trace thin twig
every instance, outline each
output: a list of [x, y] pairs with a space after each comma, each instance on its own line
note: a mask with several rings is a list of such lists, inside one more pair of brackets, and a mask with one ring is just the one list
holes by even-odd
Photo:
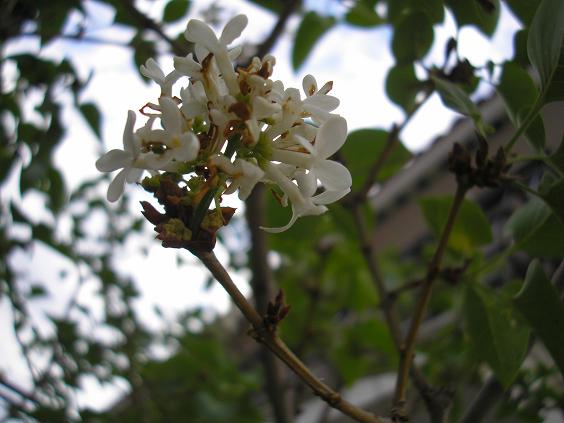
[[364, 183], [360, 190], [354, 195], [357, 202], [364, 200], [372, 187], [376, 182], [382, 169], [399, 141], [399, 136], [401, 132], [408, 124], [420, 108], [428, 99], [432, 93], [432, 91], [426, 90], [424, 96], [406, 115], [401, 124], [394, 124], [388, 134], [386, 145], [368, 172], [368, 174]]
[[225, 269], [217, 259], [213, 252], [193, 252], [210, 271], [217, 281], [222, 285], [253, 328], [251, 334], [257, 342], [262, 343], [284, 362], [299, 378], [311, 388], [314, 393], [330, 405], [358, 422], [371, 423], [383, 423], [387, 421], [359, 408], [344, 399], [335, 391], [318, 379], [309, 369], [286, 345], [275, 332], [270, 331], [264, 324], [262, 318], [259, 314], [238, 289]]
[[400, 362], [394, 397], [394, 407], [400, 412], [403, 408], [406, 401], [407, 379], [413, 361], [415, 344], [418, 332], [422, 322], [431, 296], [433, 285], [439, 274], [441, 262], [447, 247], [448, 241], [454, 225], [457, 216], [467, 191], [467, 187], [459, 183], [449, 213], [446, 223], [441, 235], [440, 241], [429, 265], [426, 275], [406, 339], [401, 349], [400, 358]]

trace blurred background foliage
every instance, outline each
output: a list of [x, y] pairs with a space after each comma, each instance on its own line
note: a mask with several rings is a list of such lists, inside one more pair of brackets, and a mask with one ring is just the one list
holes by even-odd
[[[132, 305], [139, 294], [135, 282], [121, 272], [114, 256], [116, 249], [127, 244], [131, 254], [140, 254], [142, 247], [131, 247], [132, 240], [153, 237], [127, 197], [113, 208], [104, 199], [107, 176], [69, 183], [54, 156], [61, 144], [82, 142], [65, 136], [70, 123], [62, 116], [69, 103], [101, 142], [104, 113], [96, 103], [81, 100], [90, 78], [78, 69], [71, 52], [61, 61], [31, 51], [5, 54], [11, 44], [28, 38], [46, 46], [59, 38], [90, 43], [87, 1], [4, 0], [0, 9], [0, 59], [2, 86], [0, 97], [0, 183], [2, 187], [0, 254], [0, 296], [10, 318], [3, 323], [16, 338], [21, 359], [29, 369], [29, 381], [13, 380], [10, 373], [0, 373], [0, 400], [5, 414], [23, 421], [122, 421], [261, 422], [273, 415], [278, 423], [291, 420], [272, 412], [266, 392], [272, 382], [256, 359], [259, 349], [245, 334], [247, 327], [236, 314], [203, 320], [201, 310], [190, 310], [161, 333], [143, 326]], [[498, 416], [516, 421], [538, 421], [545, 407], [564, 409], [562, 379], [551, 359], [562, 367], [562, 346], [546, 344], [552, 358], [522, 366], [532, 342], [531, 329], [544, 343], [549, 338], [562, 339], [562, 302], [546, 300], [558, 297], [539, 266], [496, 284], [494, 274], [504, 274], [512, 256], [544, 259], [545, 269], [553, 271], [564, 256], [564, 228], [561, 197], [564, 168], [564, 144], [551, 155], [551, 173], [541, 169], [541, 182], [522, 181], [542, 193], [512, 214], [505, 226], [505, 242], [496, 252], [483, 248], [500, 240], [492, 231], [491, 220], [473, 200], [465, 200], [449, 244], [444, 266], [454, 274], [443, 274], [430, 305], [430, 315], [451, 317], [418, 347], [425, 358], [422, 368], [434, 386], [456, 387], [452, 417], [462, 417], [470, 395], [479, 389], [491, 372], [505, 390]], [[415, 254], [379, 248], [377, 273], [367, 264], [366, 253], [373, 254], [369, 234], [378, 224], [371, 202], [355, 203], [351, 197], [408, 170], [414, 156], [399, 142], [394, 150], [387, 147], [400, 128], [391, 124], [387, 129], [363, 129], [351, 132], [339, 159], [349, 167], [353, 176], [353, 194], [319, 218], [300, 219], [288, 232], [268, 237], [276, 289], [282, 288], [292, 309], [279, 331], [288, 344], [333, 386], [348, 387], [366, 376], [396, 371], [398, 352], [381, 312], [387, 301], [374, 285], [374, 277], [383, 278], [402, 320], [409, 318], [416, 299], [402, 290], [423, 277], [452, 202], [452, 195], [431, 196], [418, 200], [430, 234]], [[338, 24], [368, 29], [388, 27], [395, 64], [388, 71], [385, 87], [388, 99], [403, 109], [407, 120], [436, 89], [446, 106], [471, 118], [484, 136], [490, 133], [470, 97], [481, 80], [491, 81], [505, 102], [510, 120], [519, 127], [539, 97], [539, 86], [528, 72], [527, 36], [540, 0], [507, 0], [503, 2], [524, 26], [514, 37], [514, 60], [476, 68], [457, 52], [456, 38], [446, 43], [444, 63], [423, 67], [421, 62], [433, 46], [435, 27], [443, 22], [448, 9], [459, 27], [472, 26], [490, 38], [499, 20], [500, 0], [326, 0], [326, 15], [310, 1], [251, 0], [280, 18], [291, 16], [297, 23], [290, 61], [294, 70], [300, 70], [316, 44]], [[167, 0], [160, 17], [149, 17], [134, 0], [96, 0], [114, 9], [114, 25], [128, 28], [132, 35], [125, 47], [131, 49], [135, 68], [156, 55], [185, 55], [192, 50], [181, 31], [172, 35], [169, 26], [193, 17], [189, 0]], [[124, 382], [128, 394], [103, 411], [80, 405], [76, 396], [88, 376], [104, 383]], [[55, 279], [31, 280], [18, 266], [18, 258], [39, 251], [75, 270], [55, 273]], [[40, 326], [35, 309], [49, 299], [49, 292], [73, 277], [76, 290], [62, 310], [42, 317]], [[542, 83], [541, 104], [564, 98], [562, 54], [557, 67]], [[233, 269], [253, 269], [229, 227], [221, 236]], [[291, 416], [301, 413], [309, 393], [299, 382], [286, 375], [283, 390], [291, 392]], [[524, 130], [533, 155], [545, 152], [545, 129], [539, 116]], [[289, 218], [272, 196], [265, 195], [265, 226], [279, 226]], [[82, 284], [95, 280], [102, 314], [78, 300]], [[534, 313], [544, 304], [557, 323], [542, 330], [542, 319]], [[255, 48], [270, 48], [275, 40], [256, 40]], [[23, 207], [22, 198], [37, 197], [36, 207]], [[372, 171], [380, 156], [386, 155], [376, 179]], [[330, 13], [332, 3], [344, 10], [342, 14]], [[247, 232], [239, 217], [232, 225]], [[218, 19], [211, 5], [207, 20]]]

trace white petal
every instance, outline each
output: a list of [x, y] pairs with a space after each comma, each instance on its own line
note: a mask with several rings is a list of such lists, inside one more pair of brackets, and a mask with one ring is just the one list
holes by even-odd
[[310, 197], [314, 194], [317, 189], [317, 179], [313, 172], [306, 173], [304, 170], [299, 170], [301, 171], [296, 172], [294, 176], [302, 193], [306, 197]]
[[243, 47], [241, 46], [236, 46], [228, 51], [228, 56], [230, 61], [234, 62], [241, 54], [243, 50]]
[[141, 178], [142, 174], [144, 171], [144, 169], [132, 168], [127, 172], [126, 178], [126, 182], [129, 183], [133, 183], [137, 182]]
[[174, 57], [174, 66], [176, 70], [182, 74], [190, 77], [194, 77], [199, 74], [201, 70], [201, 66], [193, 58], [192, 52], [185, 57]]
[[226, 25], [223, 30], [220, 38], [220, 42], [226, 46], [231, 43], [240, 36], [245, 27], [247, 26], [248, 20], [247, 15], [241, 14], [232, 18]]
[[312, 96], [317, 90], [317, 84], [315, 79], [310, 73], [303, 78], [302, 85], [304, 92], [305, 93], [307, 97]]
[[182, 117], [179, 109], [176, 103], [172, 98], [163, 96], [159, 98], [159, 104], [162, 112], [161, 121], [164, 128], [170, 135], [176, 135], [181, 133], [182, 127]]
[[131, 156], [127, 152], [118, 149], [114, 149], [109, 151], [102, 156], [97, 160], [95, 164], [98, 171], [103, 172], [111, 172], [116, 170], [122, 168], [126, 167], [132, 160]]
[[151, 79], [160, 84], [162, 84], [165, 78], [164, 72], [161, 69], [157, 63], [153, 58], [149, 58], [144, 65], [140, 65], [140, 72], [146, 77]]
[[195, 55], [199, 62], [202, 63], [206, 57], [210, 54], [210, 50], [200, 44], [196, 44], [194, 48]]
[[324, 160], [316, 162], [313, 169], [317, 177], [321, 182], [325, 188], [331, 191], [341, 191], [350, 188], [352, 183], [352, 179], [348, 169], [340, 163], [328, 160]]
[[339, 99], [335, 97], [327, 95], [315, 95], [308, 97], [303, 101], [304, 109], [308, 106], [310, 106], [321, 109], [327, 111], [331, 111], [338, 107], [340, 103]]
[[279, 104], [273, 103], [262, 97], [255, 97], [252, 104], [253, 110], [253, 116], [259, 120], [264, 119], [271, 116], [281, 110], [281, 106]]
[[189, 41], [200, 45], [204, 47], [208, 50], [214, 52], [217, 48], [219, 44], [216, 36], [213, 30], [207, 24], [200, 20], [196, 19], [192, 19], [187, 23], [187, 28], [185, 32], [185, 38]]
[[294, 209], [293, 208], [293, 213], [291, 218], [289, 222], [287, 224], [282, 227], [274, 228], [270, 227], [259, 227], [263, 230], [270, 233], [280, 233], [285, 231], [289, 229], [296, 221], [299, 216], [295, 213]]
[[123, 140], [124, 150], [130, 154], [134, 154], [137, 150], [136, 139], [133, 130], [135, 123], [136, 119], [136, 115], [134, 111], [129, 110], [123, 135]]
[[331, 191], [327, 190], [317, 195], [312, 197], [312, 200], [315, 204], [324, 205], [332, 203], [340, 199], [350, 192], [350, 188], [340, 191]]
[[124, 186], [126, 178], [127, 173], [127, 169], [124, 169], [118, 173], [114, 179], [110, 184], [108, 188], [107, 197], [108, 201], [113, 202], [117, 201], [120, 198], [124, 191]]
[[192, 161], [196, 159], [198, 155], [200, 147], [199, 139], [192, 133], [187, 133], [182, 135], [180, 139], [181, 145], [179, 148], [174, 149], [174, 158], [179, 161]]
[[315, 155], [316, 155], [316, 150], [312, 144], [306, 139], [299, 135], [295, 135], [295, 140], [299, 142], [299, 144], [303, 146], [310, 154]]
[[347, 122], [342, 116], [335, 116], [328, 120], [319, 128], [315, 142], [315, 147], [319, 157], [323, 158], [327, 158], [333, 155], [345, 142], [347, 135]]
[[253, 143], [259, 142], [258, 141], [260, 134], [260, 129], [258, 123], [256, 119], [250, 119], [246, 121], [245, 122], [245, 123], [251, 136]]

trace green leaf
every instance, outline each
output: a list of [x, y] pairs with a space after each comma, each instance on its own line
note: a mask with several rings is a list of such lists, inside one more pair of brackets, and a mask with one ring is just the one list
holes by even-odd
[[408, 64], [396, 65], [389, 70], [386, 80], [386, 93], [390, 99], [396, 104], [402, 107], [406, 113], [409, 113], [413, 108], [415, 104], [417, 95], [421, 90], [423, 86], [422, 82], [417, 79], [414, 67], [412, 63]]
[[101, 139], [101, 115], [98, 109], [94, 103], [84, 103], [79, 106], [80, 111], [92, 130], [96, 135], [99, 141]]
[[282, 0], [250, 0], [250, 2], [260, 6], [270, 11], [278, 14], [284, 9]]
[[432, 23], [439, 23], [443, 21], [444, 17], [444, 9], [443, 0], [428, 0], [424, 1], [418, 0], [395, 0], [388, 3], [388, 17], [391, 22], [395, 24], [406, 14], [413, 12], [422, 12], [426, 14]]
[[528, 29], [521, 29], [515, 33], [513, 42], [514, 54], [513, 61], [518, 64], [525, 68], [530, 68], [530, 63], [527, 51], [527, 47]]
[[166, 5], [163, 12], [163, 21], [168, 23], [176, 21], [182, 18], [187, 15], [190, 4], [189, 0], [170, 0]]
[[[341, 151], [353, 178], [352, 189], [353, 191], [357, 190], [364, 185], [369, 172], [373, 165], [385, 148], [388, 141], [388, 132], [378, 129], [362, 129], [350, 132]], [[412, 156], [401, 142], [397, 142], [381, 170], [378, 179], [380, 181], [384, 181], [396, 173]]]
[[456, 21], [459, 28], [466, 25], [471, 25], [476, 27], [487, 36], [492, 36], [496, 29], [500, 13], [500, 4], [499, 0], [446, 0], [445, 3], [450, 8], [454, 15]]
[[542, 0], [534, 16], [529, 32], [527, 47], [529, 59], [534, 68], [538, 71], [541, 81], [541, 87], [543, 91], [549, 86], [559, 63], [564, 37], [564, 2], [561, 0]]
[[[514, 62], [505, 62], [503, 68], [499, 84], [497, 90], [503, 98], [510, 118], [514, 125], [518, 127], [522, 124], [528, 113], [531, 107], [535, 102], [539, 94], [530, 75], [522, 68]], [[545, 137], [544, 124], [541, 116], [539, 114], [526, 130], [526, 136], [528, 140], [536, 150], [541, 151], [545, 144]]]
[[505, 388], [509, 387], [513, 381], [526, 355], [528, 349], [529, 329], [519, 321], [519, 317], [509, 301], [505, 300], [503, 296], [475, 283], [469, 283], [467, 287], [464, 307], [466, 327], [474, 352], [478, 359], [487, 362], [501, 383]]
[[401, 17], [395, 27], [392, 43], [392, 51], [398, 63], [405, 63], [414, 61], [423, 58], [429, 50], [433, 42], [434, 36], [432, 23], [427, 14], [423, 12], [412, 12]]
[[[468, 200], [464, 200], [454, 224], [449, 240], [448, 247], [454, 250], [469, 255], [473, 253], [477, 247], [491, 242], [492, 238], [491, 228], [488, 220], [480, 207], [476, 204]], [[453, 196], [435, 196], [422, 198], [419, 203], [426, 221], [433, 234], [438, 238], [440, 237], [447, 220], [453, 199]]]
[[564, 42], [563, 42], [559, 61], [557, 66], [553, 74], [552, 78], [548, 87], [545, 91], [544, 97], [543, 99], [545, 104], [552, 102], [559, 101], [564, 101]]
[[48, 206], [55, 214], [61, 211], [66, 203], [67, 198], [67, 194], [64, 179], [60, 171], [52, 167], [47, 170], [47, 177], [49, 182], [48, 187], [46, 190], [49, 199]]
[[472, 118], [478, 131], [482, 136], [486, 137], [487, 129], [484, 125], [480, 112], [469, 96], [463, 89], [449, 81], [433, 76], [432, 79], [444, 105], [449, 108], [469, 117]]
[[561, 179], [550, 185], [546, 191], [541, 194], [542, 197], [546, 204], [551, 208], [553, 212], [560, 220], [564, 226], [564, 178]]
[[521, 22], [527, 26], [529, 26], [533, 18], [535, 12], [541, 0], [505, 0], [506, 3], [512, 11], [519, 19]]
[[513, 249], [524, 251], [534, 257], [563, 257], [564, 253], [564, 226], [547, 205], [543, 203], [540, 199], [534, 198], [523, 206], [518, 208], [506, 223], [504, 231], [512, 235], [514, 242]]
[[557, 149], [550, 157], [551, 162], [555, 165], [564, 173], [564, 134], [558, 148]]
[[345, 14], [345, 21], [352, 25], [363, 27], [372, 27], [380, 25], [386, 21], [380, 16], [375, 11], [373, 5], [372, 7], [364, 1], [359, 1], [353, 5], [353, 7]]
[[319, 39], [336, 23], [335, 18], [331, 17], [323, 17], [314, 12], [307, 12], [304, 16], [298, 28], [294, 42], [292, 53], [292, 66], [294, 70], [299, 69], [302, 65]]
[[564, 334], [564, 304], [560, 298], [560, 294], [555, 287], [546, 276], [538, 260], [534, 260], [529, 266], [526, 276], [524, 285], [522, 289], [515, 297], [515, 305], [529, 323], [535, 332], [542, 341], [551, 355], [564, 377], [564, 342], [562, 342], [562, 334]]
[[132, 40], [130, 43], [134, 50], [134, 56], [133, 56], [135, 64], [139, 72], [139, 74], [144, 80], [148, 80], [145, 76], [140, 73], [140, 66], [145, 64], [148, 59], [156, 56], [156, 52], [155, 45], [153, 42], [142, 39], [139, 32]]

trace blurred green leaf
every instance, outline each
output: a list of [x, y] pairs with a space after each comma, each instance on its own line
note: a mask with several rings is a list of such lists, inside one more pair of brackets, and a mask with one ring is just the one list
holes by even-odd
[[170, 0], [166, 5], [163, 12], [163, 21], [168, 23], [176, 21], [182, 18], [187, 15], [190, 5], [190, 1], [186, 0]]
[[559, 146], [555, 152], [551, 155], [550, 159], [554, 165], [556, 165], [564, 174], [564, 135], [563, 133], [562, 139]]
[[284, 1], [282, 0], [248, 0], [252, 3], [260, 6], [277, 14], [281, 12], [283, 9]]
[[547, 89], [551, 83], [560, 60], [564, 38], [564, 2], [561, 0], [542, 0], [534, 16], [529, 32], [527, 45], [528, 55], [532, 65], [538, 71], [541, 81], [541, 87], [543, 91]]
[[436, 89], [444, 105], [449, 108], [469, 117], [473, 120], [477, 130], [482, 136], [486, 137], [488, 129], [485, 126], [482, 120], [481, 114], [477, 107], [464, 90], [455, 84], [441, 78], [436, 77], [432, 77]]
[[518, 17], [521, 22], [527, 26], [529, 26], [532, 20], [536, 10], [541, 0], [504, 0], [514, 14]]
[[[349, 133], [346, 141], [341, 151], [353, 178], [352, 191], [357, 190], [363, 186], [370, 170], [387, 145], [389, 136], [388, 132], [380, 129], [361, 129]], [[381, 169], [378, 180], [384, 181], [395, 174], [412, 156], [401, 142], [397, 142], [390, 155]]]
[[[529, 73], [514, 62], [505, 62], [503, 66], [501, 77], [497, 90], [501, 95], [504, 100], [509, 116], [515, 127], [519, 127], [523, 122], [532, 106], [539, 95], [539, 93]], [[534, 148], [539, 151], [544, 148], [545, 138], [544, 124], [541, 116], [539, 114], [529, 126], [526, 132], [527, 139]]]
[[564, 178], [561, 178], [553, 183], [545, 190], [541, 194], [541, 196], [545, 202], [551, 208], [553, 213], [558, 217], [564, 226]]
[[352, 25], [363, 27], [373, 27], [382, 24], [387, 21], [378, 15], [374, 9], [374, 5], [368, 4], [374, 2], [358, 1], [346, 12], [345, 17], [345, 21]]
[[514, 240], [514, 244], [513, 249], [524, 251], [534, 257], [564, 257], [564, 225], [556, 216], [547, 205], [543, 203], [540, 199], [534, 198], [523, 206], [518, 208], [506, 223], [504, 229], [507, 233], [511, 234]]
[[514, 54], [513, 61], [518, 64], [524, 68], [530, 68], [530, 63], [527, 51], [527, 47], [528, 29], [521, 29], [514, 34], [513, 44]]
[[395, 24], [405, 15], [414, 12], [421, 12], [425, 13], [432, 23], [439, 23], [443, 21], [444, 17], [444, 9], [443, 0], [428, 0], [424, 1], [416, 0], [395, 0], [388, 2], [388, 16], [390, 21]]
[[305, 61], [320, 38], [336, 23], [335, 18], [331, 17], [324, 17], [314, 12], [307, 12], [304, 16], [297, 30], [292, 51], [292, 66], [295, 71], [299, 69]]
[[414, 108], [417, 94], [422, 90], [422, 82], [417, 79], [415, 72], [414, 66], [411, 64], [397, 65], [390, 69], [387, 76], [385, 86], [388, 97], [396, 104], [402, 107], [407, 114]]
[[99, 141], [101, 139], [101, 115], [97, 107], [94, 103], [84, 103], [79, 106], [79, 109], [92, 130], [96, 135]]
[[426, 55], [433, 43], [434, 35], [432, 23], [427, 14], [420, 12], [413, 12], [402, 16], [395, 26], [392, 43], [392, 51], [398, 63], [408, 63], [422, 58]]
[[559, 369], [564, 378], [564, 342], [562, 342], [562, 335], [564, 332], [564, 304], [561, 299], [561, 295], [547, 277], [544, 272], [538, 260], [534, 260], [529, 266], [527, 272], [524, 285], [521, 291], [516, 295], [514, 300], [516, 306], [526, 319], [547, 348]]
[[454, 15], [457, 24], [459, 28], [466, 25], [472, 25], [476, 27], [486, 35], [492, 36], [496, 29], [500, 13], [500, 4], [499, 0], [446, 0], [445, 3], [451, 10]]
[[472, 348], [478, 359], [482, 360], [487, 362], [501, 383], [505, 388], [509, 387], [513, 381], [526, 355], [528, 347], [529, 329], [521, 323], [510, 302], [504, 300], [502, 296], [476, 283], [468, 283], [466, 289], [465, 306], [464, 306], [466, 329], [472, 344]]
[[[475, 203], [465, 199], [461, 207], [457, 218], [452, 229], [448, 245], [452, 249], [465, 254], [471, 254], [475, 252], [476, 248], [491, 242], [492, 238], [491, 226], [487, 218], [480, 207]], [[426, 221], [435, 237], [439, 238], [441, 235], [447, 220], [453, 199], [453, 196], [441, 196], [425, 197], [420, 200], [420, 206]]]
[[131, 44], [134, 49], [134, 62], [138, 71], [140, 76], [145, 80], [147, 80], [145, 76], [141, 74], [139, 70], [141, 65], [144, 65], [146, 61], [150, 58], [155, 58], [157, 54], [155, 43], [142, 39], [138, 33], [132, 40]]

